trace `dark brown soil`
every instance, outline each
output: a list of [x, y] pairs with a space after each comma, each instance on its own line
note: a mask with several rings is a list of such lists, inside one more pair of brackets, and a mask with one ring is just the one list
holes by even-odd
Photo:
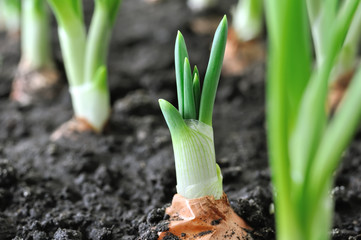
[[[175, 189], [175, 170], [170, 135], [159, 108], [157, 98], [164, 98], [175, 104], [176, 95], [173, 59], [174, 40], [178, 29], [182, 31], [188, 46], [192, 64], [197, 63], [201, 73], [205, 71], [212, 36], [193, 33], [190, 26], [195, 16], [186, 8], [185, 1], [175, 0], [166, 0], [154, 5], [148, 5], [142, 0], [124, 0], [113, 36], [109, 58], [109, 78], [113, 107], [113, 112], [109, 128], [104, 135], [87, 134], [71, 141], [50, 142], [49, 135], [63, 122], [71, 118], [72, 112], [70, 98], [65, 87], [55, 101], [23, 108], [8, 100], [13, 75], [19, 60], [19, 47], [16, 41], [7, 39], [4, 34], [0, 34], [0, 239], [58, 240], [157, 239], [156, 232], [150, 227], [155, 226], [157, 231], [167, 227], [163, 220], [167, 218], [164, 214], [164, 206], [171, 202]], [[249, 67], [243, 76], [228, 78], [222, 76], [215, 106], [214, 125], [217, 159], [224, 175], [224, 188], [235, 211], [255, 229], [254, 239], [274, 239], [274, 221], [270, 209], [272, 198], [265, 137], [264, 100], [264, 63]], [[332, 193], [336, 203], [334, 220], [333, 239], [361, 239], [361, 134], [358, 134], [350, 149], [346, 153]], [[221, 16], [228, 11], [229, 7], [235, 0], [222, 0], [222, 4], [210, 14]], [[54, 27], [54, 52], [62, 72], [62, 60]], [[92, 1], [85, 1], [86, 17], [88, 23], [92, 10]]]

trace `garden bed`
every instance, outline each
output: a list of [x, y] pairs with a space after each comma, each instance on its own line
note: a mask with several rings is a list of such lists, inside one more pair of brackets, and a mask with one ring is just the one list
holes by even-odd
[[[185, 1], [165, 0], [153, 5], [146, 4], [143, 0], [123, 1], [115, 28], [109, 56], [109, 82], [113, 107], [112, 117], [104, 135], [86, 134], [71, 140], [61, 140], [55, 143], [49, 141], [49, 135], [62, 123], [72, 116], [70, 97], [65, 86], [56, 100], [29, 107], [21, 107], [9, 100], [12, 77], [20, 57], [18, 43], [1, 34], [0, 39], [0, 239], [50, 239], [65, 240], [90, 239], [94, 240], [109, 239], [156, 239], [156, 231], [164, 227], [164, 206], [172, 201], [176, 185], [173, 153], [170, 135], [158, 105], [158, 97], [176, 103], [176, 95], [173, 52], [176, 33], [179, 28], [187, 40], [190, 57], [198, 66], [201, 73], [205, 72], [212, 35], [192, 32], [192, 21], [197, 17], [186, 8]], [[228, 195], [232, 206], [254, 229], [253, 235], [255, 239], [274, 239], [274, 216], [272, 212], [272, 192], [267, 154], [265, 130], [264, 84], [265, 68], [264, 63], [253, 64], [241, 77], [221, 77], [214, 113], [214, 124], [216, 155], [224, 177], [224, 190]], [[333, 239], [361, 239], [361, 136], [359, 133], [346, 154], [332, 193], [336, 203], [334, 220]], [[208, 15], [221, 17], [235, 1], [223, 1], [220, 7]], [[61, 57], [54, 20], [53, 36], [55, 56], [61, 66]], [[87, 1], [84, 5], [88, 23], [92, 12], [92, 1]]]

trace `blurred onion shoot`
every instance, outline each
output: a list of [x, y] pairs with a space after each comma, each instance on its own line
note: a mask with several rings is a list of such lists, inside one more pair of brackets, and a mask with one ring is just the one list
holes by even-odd
[[263, 0], [239, 0], [238, 3], [232, 12], [233, 16], [232, 25], [237, 35], [239, 40], [244, 41], [249, 41], [257, 38], [261, 35], [262, 31], [263, 23]]
[[[116, 19], [121, 0], [95, 0], [95, 8], [89, 30], [87, 35], [83, 17], [82, 0], [48, 0], [49, 3], [55, 14], [58, 24], [58, 32], [67, 76], [69, 83], [75, 118], [78, 122], [84, 122], [83, 126], [87, 126], [96, 132], [101, 132], [105, 126], [110, 116], [110, 105], [109, 92], [107, 84], [107, 73], [106, 62], [108, 50], [112, 29]], [[57, 133], [52, 137], [57, 139]]]
[[39, 100], [49, 100], [57, 95], [59, 83], [59, 75], [56, 69], [51, 50], [51, 41], [50, 20], [46, 0], [27, 0], [22, 2], [22, 12], [21, 53], [21, 60], [13, 83], [13, 87], [11, 95], [12, 99], [17, 101], [21, 104], [25, 105], [33, 103]]

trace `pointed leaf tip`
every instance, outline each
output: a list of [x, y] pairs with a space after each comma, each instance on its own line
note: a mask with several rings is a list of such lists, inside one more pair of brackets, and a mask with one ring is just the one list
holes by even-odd
[[159, 99], [158, 101], [161, 108], [165, 108], [167, 104], [167, 101], [163, 99]]
[[159, 104], [160, 107], [162, 112], [164, 112], [168, 110], [171, 106], [171, 104], [167, 101], [163, 99], [160, 99], [158, 100]]
[[189, 60], [186, 56], [184, 60], [184, 65], [190, 65]]
[[179, 38], [183, 39], [183, 35], [182, 34], [178, 29], [177, 34], [177, 38]]
[[186, 127], [186, 125], [182, 117], [179, 112], [172, 104], [167, 101], [163, 99], [159, 99], [158, 101], [162, 112], [167, 124], [169, 129], [172, 134], [178, 131], [180, 131]]
[[228, 22], [227, 17], [225, 14], [221, 22], [221, 24], [222, 26], [228, 28]]

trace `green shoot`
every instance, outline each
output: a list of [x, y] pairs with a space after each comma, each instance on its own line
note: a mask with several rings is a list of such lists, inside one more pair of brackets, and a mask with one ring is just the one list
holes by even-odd
[[217, 0], [188, 0], [188, 2], [187, 2], [190, 9], [196, 12], [200, 11], [204, 11], [205, 10], [213, 7], [217, 4]]
[[202, 91], [200, 104], [199, 111], [199, 121], [212, 126], [212, 119], [214, 103], [220, 75], [221, 72], [225, 49], [227, 39], [228, 25], [225, 17], [223, 19], [216, 31], [206, 72]]
[[[309, 1], [313, 8], [309, 11], [311, 20], [321, 11], [333, 27], [324, 35], [319, 36], [312, 30], [318, 61], [317, 67], [311, 72], [311, 59], [310, 28], [307, 21], [306, 3], [302, 1], [294, 1], [276, 0], [265, 2], [269, 39], [269, 48], [267, 94], [267, 108], [268, 140], [273, 183], [275, 187], [275, 197], [277, 232], [277, 239], [287, 240], [292, 239], [329, 239], [328, 235], [332, 216], [332, 206], [329, 192], [332, 185], [332, 176], [340, 160], [342, 153], [351, 139], [357, 127], [361, 114], [361, 110], [355, 106], [360, 101], [358, 92], [361, 84], [361, 73], [357, 74], [353, 79], [351, 88], [356, 88], [348, 91], [346, 97], [333, 118], [328, 122], [325, 108], [328, 89], [328, 81], [336, 60], [342, 48], [358, 5], [360, 1], [344, 1], [339, 12], [335, 13], [336, 1]], [[324, 44], [318, 54], [316, 39], [321, 38]]]
[[53, 58], [51, 53], [50, 24], [50, 19], [49, 19], [47, 6], [45, 0], [29, 0], [23, 1], [22, 8], [22, 28], [21, 41], [22, 57], [21, 61], [23, 65], [27, 66], [30, 70], [41, 69], [41, 68], [45, 69], [54, 68], [54, 63]]
[[179, 111], [183, 116], [183, 112], [184, 94], [183, 89], [184, 69], [184, 60], [185, 58], [189, 58], [188, 55], [187, 48], [182, 34], [178, 31], [177, 37], [176, 39], [174, 55], [175, 55], [175, 61], [176, 81], [177, 87], [178, 105]]
[[48, 1], [54, 12], [58, 23], [58, 30], [60, 43], [63, 56], [64, 60], [64, 63], [68, 80], [71, 87], [81, 85], [84, 81], [84, 61], [85, 57], [86, 35], [85, 28], [83, 20], [82, 9], [81, 1], [77, 0], [66, 0], [62, 1], [58, 0], [48, 0]]
[[21, 0], [1, 0], [0, 3], [0, 8], [2, 13], [2, 17], [4, 20], [5, 27], [7, 31], [10, 35], [16, 35], [20, 32], [21, 12]]
[[187, 119], [196, 119], [196, 109], [194, 96], [193, 81], [191, 69], [190, 64], [188, 58], [185, 58], [184, 63], [184, 118]]
[[85, 60], [85, 81], [91, 81], [99, 67], [106, 65], [106, 61], [112, 28], [115, 22], [117, 14], [121, 1], [122, 0], [95, 0], [95, 11], [93, 17], [92, 22], [90, 26], [88, 39], [86, 47]]
[[193, 89], [194, 99], [196, 110], [196, 115], [195, 119], [198, 119], [199, 117], [199, 110], [200, 102], [201, 92], [199, 76], [198, 68], [195, 65], [193, 73]]
[[175, 46], [175, 63], [179, 111], [168, 102], [164, 100], [158, 100], [168, 126], [171, 133], [173, 145], [176, 166], [177, 184], [177, 192], [181, 195], [189, 199], [199, 198], [205, 196], [213, 196], [217, 199], [221, 198], [223, 193], [222, 182], [222, 177], [220, 169], [216, 163], [214, 146], [212, 122], [212, 115], [216, 91], [218, 85], [222, 63], [226, 43], [228, 23], [225, 16], [217, 28], [213, 42], [210, 57], [202, 91], [200, 85], [200, 76], [197, 68], [195, 66], [192, 74], [184, 39], [179, 31]]
[[58, 30], [64, 61], [66, 71], [69, 82], [75, 116], [86, 120], [92, 126], [95, 131], [100, 132], [103, 128], [109, 117], [110, 113], [110, 108], [109, 91], [107, 87], [107, 80], [106, 61], [110, 38], [113, 26], [120, 6], [121, 0], [95, 0], [95, 8], [88, 35], [86, 33], [82, 10], [82, 0], [47, 0], [54, 12], [59, 25]]
[[249, 41], [255, 39], [260, 36], [262, 31], [263, 19], [263, 0], [239, 0], [237, 6], [232, 10], [233, 18], [232, 24], [235, 31], [238, 37], [242, 41]]

